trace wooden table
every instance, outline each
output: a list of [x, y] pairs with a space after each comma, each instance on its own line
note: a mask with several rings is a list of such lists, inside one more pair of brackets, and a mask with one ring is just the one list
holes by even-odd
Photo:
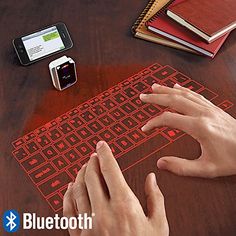
[[[74, 0], [67, 1], [25, 0], [20, 1], [10, 0], [0, 3], [0, 110], [0, 182], [1, 196], [0, 200], [1, 214], [7, 209], [16, 209], [20, 212], [35, 212], [39, 215], [45, 216], [54, 214], [47, 204], [11, 155], [11, 141], [32, 130], [112, 86], [138, 71], [146, 66], [156, 62], [163, 64], [169, 64], [215, 91], [223, 95], [235, 103], [236, 99], [236, 32], [232, 33], [214, 60], [154, 44], [133, 38], [130, 32], [130, 27], [147, 2], [134, 0], [127, 1], [101, 0], [80, 1]], [[231, 236], [236, 235], [236, 176], [211, 180], [195, 178], [179, 177], [167, 172], [157, 170], [155, 164], [158, 157], [169, 154], [173, 154], [189, 158], [197, 157], [200, 153], [199, 145], [187, 135], [183, 138], [159, 152], [155, 157], [149, 158], [140, 164], [125, 172], [126, 179], [145, 207], [144, 181], [147, 174], [151, 171], [156, 172], [159, 185], [165, 197], [166, 209], [170, 227], [170, 235], [177, 236], [192, 236], [196, 235], [207, 236], [211, 235], [218, 236], [226, 235]], [[59, 56], [54, 56], [28, 67], [23, 67], [19, 63], [11, 43], [12, 39], [20, 35], [59, 21], [66, 22], [74, 42], [74, 47], [65, 54], [74, 58], [78, 66], [79, 82], [73, 87], [63, 92], [58, 92], [53, 88], [48, 69], [48, 63]], [[48, 231], [43, 233], [39, 231], [23, 232], [16, 235], [67, 235], [67, 232]], [[236, 106], [229, 112], [236, 117]]]

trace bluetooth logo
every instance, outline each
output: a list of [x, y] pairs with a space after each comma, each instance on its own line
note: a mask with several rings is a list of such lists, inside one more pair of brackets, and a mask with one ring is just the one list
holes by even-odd
[[20, 226], [20, 218], [18, 212], [14, 210], [9, 210], [5, 212], [3, 216], [3, 226], [6, 232], [8, 232], [12, 233], [18, 231], [18, 230]]

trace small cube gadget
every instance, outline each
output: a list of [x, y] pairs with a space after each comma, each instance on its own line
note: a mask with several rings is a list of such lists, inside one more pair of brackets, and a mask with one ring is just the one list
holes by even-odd
[[69, 57], [65, 56], [62, 57], [57, 59], [53, 61], [49, 64], [49, 68], [53, 83], [54, 87], [59, 90], [61, 91], [73, 85], [77, 82], [77, 79], [76, 68], [74, 60]]

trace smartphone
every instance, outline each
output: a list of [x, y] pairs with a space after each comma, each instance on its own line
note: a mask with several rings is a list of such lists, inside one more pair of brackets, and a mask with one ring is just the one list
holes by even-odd
[[73, 43], [66, 26], [64, 23], [58, 23], [53, 25], [52, 25], [31, 33], [27, 35], [22, 36], [13, 40], [13, 45], [20, 61], [22, 65], [29, 65], [33, 63], [49, 56], [66, 50], [72, 47]]

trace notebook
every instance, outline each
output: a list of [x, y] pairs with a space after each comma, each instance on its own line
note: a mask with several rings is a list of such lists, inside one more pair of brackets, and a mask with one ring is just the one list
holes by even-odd
[[187, 47], [183, 46], [183, 45], [168, 39], [164, 37], [159, 36], [147, 30], [146, 25], [145, 27], [145, 22], [149, 20], [151, 17], [169, 4], [170, 0], [150, 0], [148, 4], [141, 14], [132, 27], [132, 32], [135, 37], [166, 46], [172, 47], [178, 49], [194, 53], [196, 52]]
[[236, 0], [216, 0], [212, 1], [200, 0], [189, 0], [172, 7], [167, 11], [167, 15], [176, 21], [189, 29], [210, 43], [216, 40], [223, 35], [231, 31], [236, 28]]
[[[213, 43], [209, 44], [201, 39], [200, 37], [179, 24], [174, 21], [167, 16], [166, 14], [162, 13], [163, 14], [158, 14], [154, 15], [147, 23], [146, 22], [148, 30], [162, 36], [179, 43], [191, 49], [210, 57], [213, 58], [219, 50], [225, 41], [229, 34], [227, 34], [216, 40]], [[176, 0], [171, 4], [171, 8], [177, 4], [178, 4], [183, 1], [181, 0]]]

